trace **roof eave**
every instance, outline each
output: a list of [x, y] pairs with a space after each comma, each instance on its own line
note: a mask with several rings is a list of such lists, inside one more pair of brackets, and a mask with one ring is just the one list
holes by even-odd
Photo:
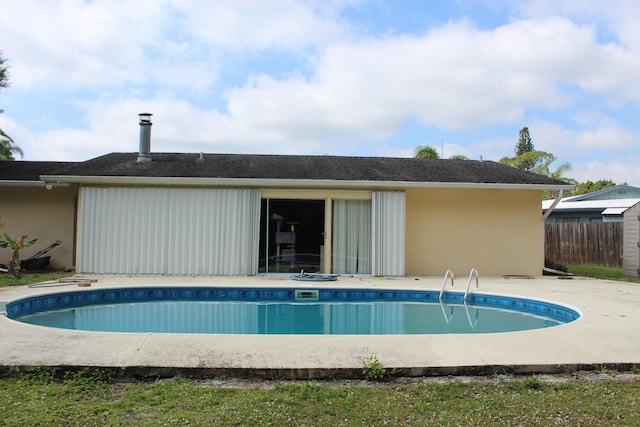
[[115, 185], [140, 186], [144, 185], [159, 186], [169, 186], [200, 187], [206, 186], [229, 187], [293, 188], [387, 188], [392, 189], [415, 188], [455, 188], [536, 190], [546, 191], [553, 190], [573, 190], [575, 185], [527, 184], [492, 183], [446, 182], [381, 181], [347, 180], [278, 179], [252, 178], [210, 178], [188, 177], [142, 177], [120, 176], [76, 176], [42, 175], [41, 178], [45, 183], [60, 184], [58, 183], [89, 185]]
[[45, 187], [48, 185], [55, 187], [59, 186], [62, 187], [66, 187], [73, 186], [75, 183], [71, 181], [55, 181], [39, 180], [35, 181], [25, 180], [0, 180], [0, 187]]

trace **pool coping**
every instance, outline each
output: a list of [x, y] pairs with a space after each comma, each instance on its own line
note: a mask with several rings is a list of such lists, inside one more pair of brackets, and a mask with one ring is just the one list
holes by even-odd
[[[640, 284], [579, 278], [560, 280], [554, 277], [542, 276], [530, 279], [495, 277], [480, 277], [480, 292], [537, 299], [574, 307], [582, 313], [582, 318], [568, 324], [540, 330], [491, 334], [380, 336], [322, 336], [278, 335], [256, 336], [185, 334], [125, 334], [60, 330], [23, 324], [0, 315], [0, 376], [9, 376], [41, 366], [64, 370], [91, 368], [111, 369], [117, 377], [148, 378], [181, 376], [200, 378], [229, 377], [271, 379], [329, 379], [363, 378], [363, 365], [373, 356], [387, 369], [403, 376], [411, 376], [564, 373], [586, 370], [608, 369], [626, 371], [640, 364]], [[434, 277], [402, 278], [342, 277], [336, 282], [324, 283], [296, 282], [281, 276], [235, 277], [93, 276], [92, 288], [155, 285], [267, 286], [303, 288], [346, 287], [440, 290], [442, 279]], [[0, 288], [0, 301], [8, 301], [28, 295], [74, 289], [73, 285], [59, 289], [19, 287]], [[464, 292], [465, 281], [458, 279], [453, 290]]]

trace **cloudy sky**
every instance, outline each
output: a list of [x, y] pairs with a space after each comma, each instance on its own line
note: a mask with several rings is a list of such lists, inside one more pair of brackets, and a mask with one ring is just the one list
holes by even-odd
[[0, 0], [0, 49], [10, 65], [10, 87], [0, 91], [0, 126], [24, 151], [26, 160], [84, 160], [111, 152], [132, 152], [138, 149], [138, 112], [153, 112], [152, 151], [173, 152], [313, 154], [411, 157], [416, 146], [429, 143], [446, 157], [461, 153], [473, 159], [498, 160], [513, 153], [520, 128], [528, 126], [536, 149], [549, 152], [572, 165], [570, 176], [580, 181], [606, 179], [640, 186], [640, 1], [634, 0], [297, 0]]

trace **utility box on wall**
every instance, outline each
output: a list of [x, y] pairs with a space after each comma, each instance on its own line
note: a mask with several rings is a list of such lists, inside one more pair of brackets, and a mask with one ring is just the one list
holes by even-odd
[[624, 240], [623, 249], [623, 272], [624, 276], [635, 277], [640, 277], [640, 203], [637, 204], [628, 209], [624, 213], [624, 231], [623, 235]]

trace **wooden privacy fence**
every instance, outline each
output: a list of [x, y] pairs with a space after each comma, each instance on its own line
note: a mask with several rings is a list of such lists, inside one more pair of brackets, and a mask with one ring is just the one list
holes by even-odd
[[584, 264], [621, 267], [623, 262], [623, 238], [624, 222], [611, 222], [609, 223], [573, 223], [545, 224], [545, 258], [563, 264]]

